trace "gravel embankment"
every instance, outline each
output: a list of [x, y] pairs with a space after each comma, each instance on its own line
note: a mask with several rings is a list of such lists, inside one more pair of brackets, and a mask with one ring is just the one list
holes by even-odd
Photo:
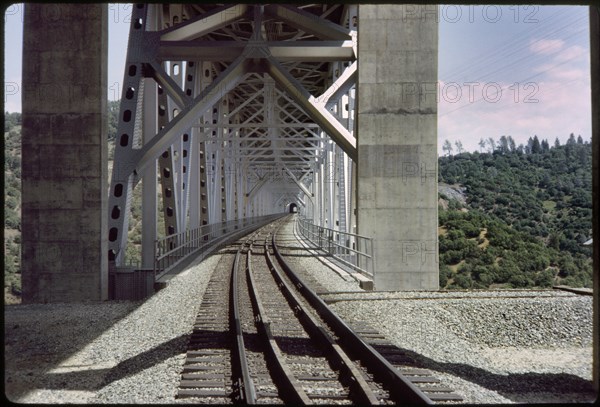
[[470, 298], [449, 300], [439, 299], [372, 301], [343, 301], [332, 304], [333, 310], [348, 320], [368, 318], [369, 324], [384, 334], [397, 346], [404, 349], [425, 367], [445, 375], [438, 377], [463, 396], [468, 403], [551, 402], [589, 401], [591, 396], [592, 358], [591, 297], [585, 297], [507, 298], [498, 292], [487, 292], [497, 297], [484, 299]]
[[[419, 362], [423, 368], [432, 369], [444, 385], [455, 389], [469, 404], [514, 403], [558, 403], [591, 401], [593, 396], [591, 388], [592, 368], [592, 297], [554, 290], [504, 290], [425, 292], [371, 292], [361, 290], [356, 282], [351, 283], [330, 272], [325, 274], [322, 263], [315, 259], [302, 258], [300, 264], [329, 291], [344, 293], [323, 295], [325, 300], [339, 300], [330, 306], [344, 319], [366, 322]], [[292, 227], [288, 224], [280, 234], [289, 240], [293, 236]]]
[[193, 266], [173, 280], [168, 286], [144, 302], [127, 301], [98, 303], [71, 304], [21, 305], [5, 307], [5, 377], [6, 395], [12, 401], [22, 403], [173, 403], [188, 340], [201, 298], [211, 274], [221, 256], [213, 255], [200, 264]]
[[[589, 401], [591, 384], [592, 332], [592, 297], [556, 291], [529, 292], [525, 290], [458, 292], [366, 292], [359, 288], [357, 282], [327, 270], [320, 261], [310, 257], [294, 256], [292, 261], [316, 277], [325, 290], [345, 292], [324, 296], [329, 300], [337, 299], [332, 306], [338, 314], [349, 320], [365, 320], [427, 368], [435, 371], [442, 384], [453, 388], [471, 404]], [[143, 302], [118, 302], [5, 306], [5, 388], [8, 399], [21, 403], [173, 403], [189, 334], [207, 283], [220, 258], [218, 253], [174, 278], [167, 287]], [[299, 247], [290, 222], [279, 234], [287, 246]]]

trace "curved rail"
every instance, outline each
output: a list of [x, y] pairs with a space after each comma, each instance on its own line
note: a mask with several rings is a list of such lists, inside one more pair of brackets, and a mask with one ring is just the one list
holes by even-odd
[[281, 272], [271, 257], [268, 250], [268, 236], [265, 241], [265, 254], [269, 268], [273, 276], [277, 281], [286, 297], [291, 305], [298, 310], [299, 318], [311, 336], [325, 348], [330, 357], [331, 363], [340, 370], [344, 382], [348, 384], [351, 389], [351, 396], [356, 403], [376, 405], [380, 403], [376, 396], [355, 365], [342, 349], [331, 337], [314, 317], [303, 309], [302, 303], [287, 282], [283, 277]]
[[408, 403], [422, 405], [434, 404], [431, 399], [405, 377], [370, 345], [366, 343], [332, 310], [326, 305], [324, 301], [298, 277], [283, 258], [278, 249], [275, 241], [276, 232], [272, 236], [272, 246], [277, 260], [288, 277], [307, 300], [317, 311], [321, 317], [333, 330], [343, 344], [352, 350], [352, 354], [374, 373], [383, 384], [388, 388], [393, 399], [398, 403]]
[[247, 240], [237, 252], [235, 258], [232, 271], [231, 286], [232, 317], [231, 324], [234, 328], [236, 338], [237, 352], [235, 352], [235, 359], [238, 379], [239, 393], [241, 400], [247, 404], [255, 404], [257, 397], [254, 384], [250, 374], [246, 354], [243, 333], [240, 320], [240, 309], [238, 292], [237, 287], [239, 286], [238, 281], [238, 270], [240, 254]]
[[252, 244], [248, 252], [247, 263], [247, 273], [251, 296], [251, 299], [258, 315], [257, 322], [260, 330], [267, 342], [267, 349], [270, 355], [272, 362], [272, 366], [277, 373], [274, 377], [278, 378], [279, 383], [282, 388], [285, 401], [289, 403], [306, 405], [310, 404], [310, 400], [292, 373], [291, 369], [285, 361], [282, 351], [271, 333], [270, 325], [271, 323], [267, 315], [257, 289], [257, 285], [254, 279], [252, 269], [251, 262]]
[[[333, 400], [355, 404], [407, 403], [414, 404], [433, 404], [430, 399], [369, 345], [356, 334], [294, 273], [282, 257], [275, 242], [277, 227], [280, 221], [254, 233], [239, 241], [234, 257], [229, 257], [226, 265], [216, 268], [207, 288], [210, 294], [204, 296], [188, 349], [188, 357], [184, 366], [178, 397], [216, 397], [230, 400], [235, 403], [256, 404], [276, 399], [287, 404], [310, 404]], [[241, 260], [246, 254], [246, 264]]]

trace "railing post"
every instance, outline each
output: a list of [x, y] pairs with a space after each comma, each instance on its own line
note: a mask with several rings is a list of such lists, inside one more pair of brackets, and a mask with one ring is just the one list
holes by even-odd
[[154, 281], [156, 281], [156, 277], [158, 264], [158, 244], [159, 244], [158, 240], [155, 240], [154, 243], [154, 254], [153, 269]]

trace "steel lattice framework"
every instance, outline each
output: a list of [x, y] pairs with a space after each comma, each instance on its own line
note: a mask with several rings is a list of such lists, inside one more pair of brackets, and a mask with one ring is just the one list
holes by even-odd
[[109, 200], [109, 260], [118, 266], [123, 263], [127, 240], [128, 221], [133, 189], [143, 179], [143, 262], [149, 264], [156, 233], [158, 184], [162, 196], [166, 236], [202, 225], [279, 212], [293, 201], [307, 217], [322, 225], [349, 232], [351, 208], [353, 162], [357, 154], [354, 132], [354, 102], [357, 73], [357, 7], [352, 5], [252, 5], [138, 4], [133, 7]]

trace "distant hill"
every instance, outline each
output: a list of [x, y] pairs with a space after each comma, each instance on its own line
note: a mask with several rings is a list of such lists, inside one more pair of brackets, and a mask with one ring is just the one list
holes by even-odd
[[555, 142], [552, 148], [546, 140], [531, 139], [526, 148], [503, 148], [501, 142], [492, 153], [463, 153], [439, 158], [439, 181], [465, 194], [466, 204], [448, 195], [448, 190], [440, 188], [440, 284], [449, 288], [518, 287], [547, 287], [557, 283], [591, 288], [592, 278], [591, 247], [582, 244], [591, 237], [592, 220], [591, 145], [571, 134], [565, 146]]

